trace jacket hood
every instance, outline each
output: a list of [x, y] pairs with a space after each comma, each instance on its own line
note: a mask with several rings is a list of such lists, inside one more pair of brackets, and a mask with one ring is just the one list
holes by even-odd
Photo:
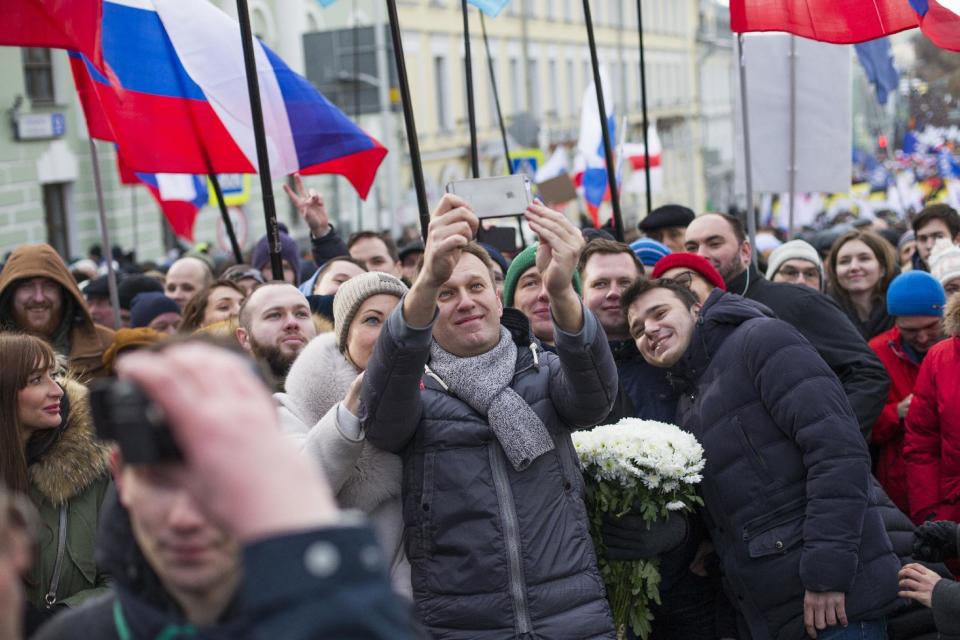
[[775, 317], [772, 311], [762, 305], [744, 298], [739, 295], [724, 292], [715, 288], [702, 307], [689, 348], [671, 373], [675, 376], [689, 380], [697, 380], [709, 365], [711, 358], [720, 348], [725, 340], [741, 325], [751, 319], [769, 317]]
[[49, 244], [25, 244], [18, 247], [10, 255], [0, 275], [0, 313], [6, 315], [6, 309], [12, 289], [11, 287], [16, 281], [35, 277], [45, 277], [55, 281], [61, 286], [74, 304], [74, 313], [81, 318], [83, 322], [92, 328], [93, 321], [86, 307], [84, 298], [75, 280], [71, 275], [59, 254]]
[[94, 433], [87, 389], [76, 381], [67, 378], [64, 383], [67, 412], [63, 426], [58, 437], [28, 469], [31, 485], [55, 506], [60, 506], [81, 493], [99, 478], [108, 472], [108, 460], [109, 448], [97, 440]]
[[944, 315], [944, 327], [946, 334], [955, 337], [960, 337], [960, 295], [955, 294], [949, 298]]

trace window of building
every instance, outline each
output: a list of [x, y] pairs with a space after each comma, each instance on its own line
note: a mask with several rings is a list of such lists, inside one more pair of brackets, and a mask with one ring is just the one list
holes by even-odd
[[566, 60], [566, 67], [567, 112], [573, 118], [578, 112], [578, 108], [575, 73], [575, 68], [573, 60]]
[[550, 116], [553, 118], [559, 117], [559, 79], [557, 71], [557, 64], [555, 60], [550, 60], [548, 63], [548, 71], [546, 79], [549, 93], [549, 103], [548, 107]]
[[446, 59], [442, 56], [434, 56], [433, 60], [435, 84], [436, 107], [438, 128], [442, 131], [447, 131], [451, 129], [450, 115], [448, 101], [448, 84], [446, 63]]
[[539, 118], [542, 114], [542, 104], [540, 92], [541, 80], [539, 74], [539, 68], [538, 61], [534, 59], [529, 59], [527, 69], [527, 83], [531, 98], [530, 110], [533, 116]]
[[27, 97], [34, 103], [47, 104], [54, 102], [54, 92], [53, 69], [50, 49], [42, 48], [21, 48]]
[[509, 60], [510, 87], [512, 112], [514, 115], [523, 111], [523, 99], [524, 93], [521, 75], [520, 62], [516, 57]]
[[43, 185], [43, 199], [48, 242], [65, 260], [69, 260], [71, 252], [67, 205], [67, 183], [62, 183]]

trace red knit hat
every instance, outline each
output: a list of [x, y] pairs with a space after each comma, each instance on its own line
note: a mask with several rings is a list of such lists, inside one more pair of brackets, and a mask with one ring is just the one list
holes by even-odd
[[661, 277], [665, 272], [677, 267], [685, 267], [699, 274], [715, 287], [727, 292], [727, 288], [721, 275], [709, 261], [699, 255], [691, 253], [673, 253], [660, 259], [653, 269], [651, 277], [655, 279]]

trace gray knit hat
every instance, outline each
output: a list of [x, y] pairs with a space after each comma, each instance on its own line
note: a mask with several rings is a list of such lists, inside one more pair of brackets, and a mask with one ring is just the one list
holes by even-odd
[[351, 278], [340, 286], [335, 295], [333, 303], [334, 329], [338, 348], [342, 354], [345, 351], [349, 326], [363, 302], [372, 296], [380, 294], [387, 294], [396, 296], [400, 298], [407, 293], [408, 289], [406, 285], [396, 277], [380, 272], [368, 272]]
[[822, 261], [817, 251], [812, 245], [805, 241], [801, 240], [792, 240], [774, 249], [769, 256], [768, 261], [768, 268], [766, 274], [766, 278], [772, 280], [784, 262], [793, 259], [800, 259], [814, 264], [820, 273], [821, 289], [824, 281], [824, 270]]

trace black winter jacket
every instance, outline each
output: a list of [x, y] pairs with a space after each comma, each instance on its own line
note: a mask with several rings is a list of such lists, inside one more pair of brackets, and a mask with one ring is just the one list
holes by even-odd
[[720, 560], [733, 604], [739, 608], [754, 640], [806, 638], [803, 623], [803, 592], [843, 591], [849, 620], [862, 622], [883, 616], [896, 603], [898, 562], [883, 526], [871, 480], [869, 453], [839, 382], [811, 345], [791, 325], [765, 315], [766, 310], [738, 296], [714, 291], [703, 307], [688, 350], [672, 372], [684, 390], [678, 412], [681, 426], [695, 435], [704, 447], [707, 464], [701, 489], [706, 508], [706, 520]]
[[[407, 555], [410, 561], [416, 614], [434, 638], [462, 640], [515, 638], [553, 640], [583, 640], [614, 637], [613, 624], [588, 529], [581, 472], [569, 433], [573, 429], [595, 425], [608, 414], [617, 391], [617, 372], [602, 329], [592, 313], [584, 308], [584, 328], [575, 336], [555, 328], [557, 355], [531, 348], [530, 333], [516, 330], [516, 322], [504, 322], [519, 346], [512, 388], [532, 407], [549, 431], [556, 447], [519, 472], [510, 465], [486, 418], [448, 391], [440, 381], [423, 373], [429, 354], [432, 327], [416, 330], [404, 322], [401, 302], [387, 320], [365, 373], [360, 416], [368, 441], [384, 450], [401, 453], [404, 459], [403, 506]], [[503, 312], [514, 321], [519, 312], [508, 309]]]
[[885, 406], [889, 385], [889, 379], [882, 363], [844, 313], [832, 299], [808, 287], [793, 284], [773, 283], [765, 279], [754, 266], [750, 266], [747, 271], [727, 283], [728, 291], [760, 303], [772, 310], [777, 317], [794, 326], [813, 346], [839, 379], [858, 421], [860, 429], [868, 442], [872, 427]]
[[676, 414], [677, 394], [670, 384], [666, 371], [649, 364], [642, 358], [633, 340], [609, 341], [616, 364], [621, 388], [630, 401], [634, 410], [631, 417], [673, 423]]

